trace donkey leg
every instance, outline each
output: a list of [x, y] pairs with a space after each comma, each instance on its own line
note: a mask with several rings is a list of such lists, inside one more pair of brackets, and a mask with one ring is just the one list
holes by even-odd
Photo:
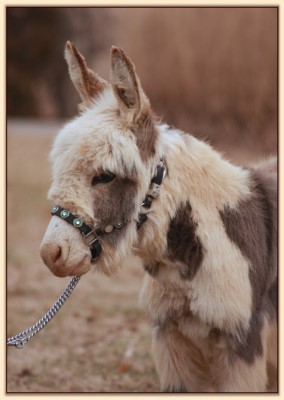
[[272, 321], [272, 322], [269, 329], [268, 341], [267, 358], [267, 368], [268, 380], [267, 391], [270, 392], [277, 392], [278, 388], [278, 378], [277, 374], [278, 366], [278, 356], [277, 329], [277, 325], [276, 321]]
[[177, 328], [170, 326], [172, 327], [157, 327], [154, 335], [152, 348], [157, 371], [160, 377], [161, 391], [164, 392], [188, 392], [201, 391], [205, 390], [206, 372], [208, 371], [201, 352], [192, 342], [179, 332]]
[[267, 382], [266, 364], [266, 360], [264, 356], [258, 358], [252, 363], [254, 364], [249, 364], [245, 361], [240, 359], [234, 361], [224, 369], [219, 368], [219, 384], [217, 388], [217, 392], [266, 392]]
[[[255, 332], [254, 342], [249, 339], [249, 345], [243, 348], [237, 347], [235, 342], [227, 336], [219, 337], [215, 342], [214, 349], [212, 353], [211, 371], [211, 375], [216, 385], [218, 392], [266, 392], [268, 383], [267, 368], [267, 345], [269, 329], [268, 323], [265, 323], [259, 333], [259, 337]], [[252, 347], [256, 342], [257, 350]]]

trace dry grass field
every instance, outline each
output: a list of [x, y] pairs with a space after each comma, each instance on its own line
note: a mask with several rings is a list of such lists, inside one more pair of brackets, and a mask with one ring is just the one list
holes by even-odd
[[[143, 311], [138, 306], [139, 291], [144, 272], [137, 258], [125, 261], [125, 266], [115, 275], [109, 278], [93, 273], [83, 277], [69, 300], [53, 321], [21, 351], [10, 346], [7, 350], [7, 392], [159, 392], [159, 385], [151, 355], [150, 327]], [[50, 205], [46, 199], [47, 192], [50, 182], [50, 166], [48, 160], [48, 155], [55, 133], [60, 125], [39, 123], [25, 123], [10, 121], [8, 127], [8, 220], [7, 321], [8, 337], [25, 329], [39, 319], [55, 301], [68, 283], [70, 278], [59, 279], [53, 276], [43, 264], [39, 255], [39, 246], [50, 217]], [[229, 159], [239, 162], [248, 162], [257, 158], [261, 154], [250, 154], [245, 151], [245, 146], [241, 144], [225, 151]]]

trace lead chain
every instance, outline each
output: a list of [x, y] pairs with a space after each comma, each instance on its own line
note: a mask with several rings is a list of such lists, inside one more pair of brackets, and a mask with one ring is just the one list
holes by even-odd
[[14, 346], [19, 349], [22, 349], [28, 341], [44, 328], [55, 316], [64, 304], [69, 297], [80, 280], [81, 276], [76, 276], [72, 278], [69, 284], [59, 298], [43, 317], [33, 325], [24, 331], [18, 334], [7, 339], [7, 346]]

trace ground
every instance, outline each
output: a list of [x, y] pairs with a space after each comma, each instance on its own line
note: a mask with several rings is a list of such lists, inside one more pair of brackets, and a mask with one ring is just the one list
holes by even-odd
[[[7, 347], [7, 392], [159, 392], [159, 384], [151, 354], [151, 333], [150, 326], [144, 313], [140, 308], [138, 302], [139, 292], [144, 274], [139, 260], [134, 258], [125, 261], [124, 268], [110, 278], [94, 273], [83, 276], [73, 294], [53, 321], [21, 350], [11, 347]], [[48, 160], [48, 155], [54, 135], [58, 128], [58, 124], [10, 121], [8, 127], [8, 226], [7, 307], [7, 332], [9, 337], [25, 329], [37, 321], [57, 299], [71, 278], [55, 278], [42, 262], [39, 253], [39, 246], [50, 218], [51, 205], [46, 199], [47, 191], [50, 184], [50, 166]], [[245, 149], [239, 148], [229, 152], [230, 158], [236, 161], [251, 161], [251, 155], [246, 153]]]

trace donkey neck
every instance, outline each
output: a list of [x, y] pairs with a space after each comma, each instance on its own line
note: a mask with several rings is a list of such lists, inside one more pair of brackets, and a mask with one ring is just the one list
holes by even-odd
[[234, 206], [239, 199], [240, 192], [245, 197], [251, 193], [248, 187], [250, 173], [247, 170], [235, 165], [228, 161], [215, 150], [207, 143], [197, 139], [190, 134], [162, 126], [160, 127], [161, 139], [161, 143], [169, 171], [169, 176], [167, 192], [172, 192], [175, 202], [175, 206], [179, 206], [179, 204], [186, 201], [190, 198], [197, 198], [203, 205], [221, 207], [224, 205]]
[[160, 125], [158, 129], [160, 135], [158, 153], [163, 154], [168, 170], [168, 174], [162, 185], [159, 198], [154, 202], [147, 222], [139, 233], [139, 255], [148, 262], [163, 259], [167, 253], [167, 238], [170, 224], [181, 207], [189, 206], [197, 220], [201, 214], [210, 216], [210, 210], [221, 209], [226, 206], [234, 207], [240, 200], [250, 195], [249, 184], [250, 177], [248, 171], [232, 164], [226, 160], [208, 144], [186, 133], [170, 128], [166, 125]]

